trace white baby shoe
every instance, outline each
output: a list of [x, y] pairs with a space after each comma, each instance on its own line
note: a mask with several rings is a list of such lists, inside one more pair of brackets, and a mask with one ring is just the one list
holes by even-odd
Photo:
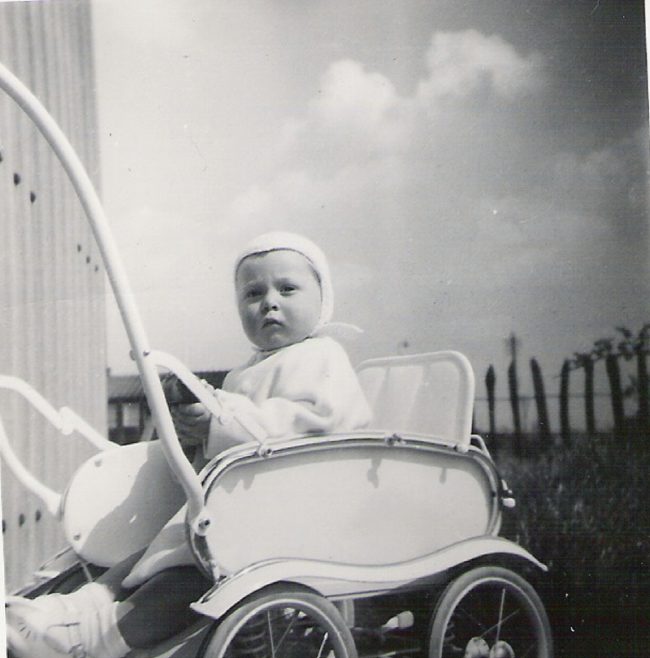
[[87, 658], [79, 633], [80, 619], [76, 609], [66, 603], [64, 596], [50, 595], [33, 600], [20, 597], [7, 596], [5, 605], [8, 646], [16, 658], [59, 658], [64, 655], [76, 658]]

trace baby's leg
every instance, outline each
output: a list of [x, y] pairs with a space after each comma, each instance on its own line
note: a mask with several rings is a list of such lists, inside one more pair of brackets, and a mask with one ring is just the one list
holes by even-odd
[[189, 608], [189, 604], [195, 601], [209, 589], [213, 583], [192, 566], [184, 566], [167, 569], [155, 575], [139, 587], [126, 599], [117, 605], [118, 628], [126, 644], [135, 649], [150, 648], [176, 635], [197, 620], [200, 616]]
[[94, 582], [102, 585], [110, 594], [113, 600], [120, 600], [125, 597], [126, 591], [121, 586], [122, 581], [126, 577], [143, 554], [145, 549], [143, 549], [125, 559], [121, 562], [111, 567], [97, 578]]
[[194, 567], [177, 567], [158, 573], [120, 601], [113, 598], [125, 594], [118, 585], [134, 561], [121, 570], [111, 569], [105, 587], [96, 581], [70, 595], [54, 595], [31, 600], [14, 598], [7, 609], [8, 639], [15, 655], [19, 658], [79, 653], [82, 649], [95, 658], [122, 658], [133, 649], [150, 648], [182, 631], [199, 618], [188, 606], [197, 599], [213, 584]]
[[90, 634], [94, 636], [102, 635], [105, 628], [111, 627], [111, 618], [109, 614], [126, 593], [121, 586], [122, 581], [142, 554], [142, 550], [111, 568], [93, 582], [87, 583], [71, 593], [65, 594], [54, 593], [40, 596], [32, 600], [21, 597], [6, 597], [6, 617], [9, 642], [14, 654], [19, 657], [26, 656], [30, 658], [37, 655], [48, 655], [48, 643], [64, 649], [63, 653], [78, 640], [70, 631], [78, 626], [83, 618], [90, 620], [89, 626]]
[[83, 610], [89, 607], [98, 609], [116, 601], [120, 601], [128, 596], [128, 591], [121, 586], [122, 581], [131, 570], [143, 553], [143, 549], [130, 556], [121, 562], [109, 568], [92, 582], [84, 584], [76, 590], [67, 594], [52, 594], [43, 596], [36, 599], [44, 607], [50, 606], [55, 617], [56, 611], [63, 603], [68, 607], [72, 605]]

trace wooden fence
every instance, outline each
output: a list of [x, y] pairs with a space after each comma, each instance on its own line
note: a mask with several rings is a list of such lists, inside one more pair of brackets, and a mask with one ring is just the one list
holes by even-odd
[[[576, 353], [572, 359], [565, 359], [558, 375], [552, 379], [558, 382], [558, 394], [547, 393], [542, 371], [536, 359], [531, 359], [529, 364], [534, 395], [521, 396], [520, 390], [519, 369], [515, 355], [507, 370], [508, 401], [510, 410], [512, 433], [515, 443], [515, 451], [522, 451], [522, 405], [534, 401], [536, 417], [535, 433], [542, 441], [552, 436], [548, 400], [557, 401], [559, 434], [565, 445], [570, 445], [572, 434], [571, 414], [572, 400], [581, 399], [584, 406], [584, 428], [587, 433], [593, 434], [600, 430], [613, 431], [616, 436], [650, 433], [650, 392], [648, 384], [647, 358], [649, 352], [650, 323], [636, 335], [623, 328], [617, 330], [623, 334], [623, 339], [616, 345], [613, 339], [598, 340], [590, 352]], [[489, 436], [494, 437], [499, 434], [497, 420], [497, 402], [505, 400], [496, 396], [497, 375], [494, 366], [489, 366], [484, 379], [486, 398], [477, 397], [477, 402], [486, 401], [488, 413], [488, 428], [476, 428], [487, 431]], [[595, 400], [599, 397], [608, 397], [611, 410], [612, 422], [609, 427], [596, 427]], [[607, 393], [596, 393], [594, 383], [595, 372], [599, 362], [603, 363], [609, 389]], [[630, 377], [630, 385], [624, 387], [621, 372], [621, 361], [635, 361], [635, 376]], [[583, 390], [578, 393], [571, 390], [572, 374], [581, 370], [584, 375]], [[626, 417], [624, 401], [626, 397], [633, 397], [637, 404], [636, 414]]]

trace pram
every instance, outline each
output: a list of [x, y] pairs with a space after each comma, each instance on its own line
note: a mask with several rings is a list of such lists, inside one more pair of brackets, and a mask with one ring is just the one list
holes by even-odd
[[[0, 453], [13, 472], [61, 521], [69, 546], [37, 571], [35, 581], [19, 590], [26, 596], [69, 591], [147, 545], [185, 501], [187, 534], [197, 566], [214, 584], [192, 607], [202, 620], [165, 644], [133, 655], [163, 658], [285, 657], [427, 656], [492, 656], [549, 658], [552, 654], [551, 630], [542, 602], [532, 584], [547, 568], [517, 544], [499, 537], [503, 509], [514, 506], [512, 495], [498, 473], [482, 439], [471, 432], [475, 380], [468, 360], [456, 351], [369, 360], [360, 366], [358, 375], [375, 413], [372, 428], [345, 434], [295, 437], [278, 441], [253, 441], [220, 454], [197, 475], [179, 446], [157, 369], [168, 369], [216, 416], [223, 412], [209, 388], [174, 357], [150, 349], [99, 202], [82, 166], [63, 135], [39, 103], [10, 72], [0, 66], [0, 85], [22, 106], [54, 148], [75, 187], [95, 233], [129, 338], [159, 438], [122, 447], [113, 446], [68, 408], [58, 412], [22, 380], [0, 377], [0, 387], [21, 394], [65, 433], [78, 430], [100, 449], [72, 477], [63, 495], [52, 491], [27, 472], [14, 454], [0, 423]], [[93, 505], [86, 504], [93, 491]]]

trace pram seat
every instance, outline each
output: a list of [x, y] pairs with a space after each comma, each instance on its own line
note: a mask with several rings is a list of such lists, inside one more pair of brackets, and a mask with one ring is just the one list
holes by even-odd
[[422, 433], [463, 449], [469, 447], [470, 441], [474, 393], [474, 377], [471, 365], [464, 355], [455, 351], [439, 351], [429, 353], [371, 359], [361, 363], [357, 369], [357, 374], [373, 412], [371, 427], [403, 433]]

